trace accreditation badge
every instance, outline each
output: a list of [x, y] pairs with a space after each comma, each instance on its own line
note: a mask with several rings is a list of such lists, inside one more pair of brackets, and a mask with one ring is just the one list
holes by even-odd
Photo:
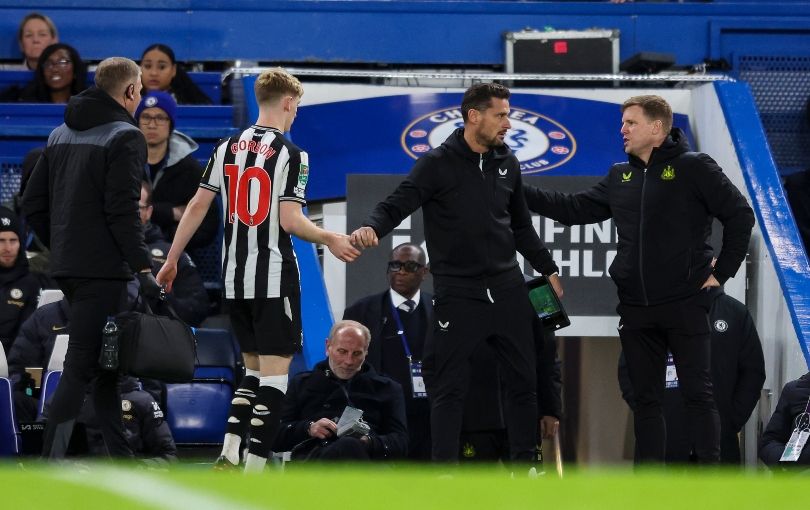
[[794, 429], [794, 430], [790, 438], [780, 459], [780, 462], [796, 462], [799, 458], [804, 447], [810, 435], [810, 430], [805, 429], [805, 430]]
[[427, 394], [423, 376], [422, 373], [422, 361], [412, 361], [410, 365], [412, 388], [412, 394], [413, 398], [427, 398]]

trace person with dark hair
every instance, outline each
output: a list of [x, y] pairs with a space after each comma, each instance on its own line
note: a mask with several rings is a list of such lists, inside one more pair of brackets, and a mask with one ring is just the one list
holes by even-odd
[[[629, 98], [622, 105], [621, 133], [628, 162], [614, 164], [602, 181], [590, 189], [571, 194], [526, 187], [526, 199], [531, 210], [567, 225], [594, 223], [613, 218], [618, 232], [617, 254], [609, 270], [618, 290], [620, 322], [618, 328], [630, 380], [635, 391], [634, 421], [638, 461], [663, 463], [665, 459], [666, 430], [662, 407], [667, 348], [672, 352], [687, 412], [687, 428], [699, 463], [717, 463], [720, 455], [720, 422], [714, 398], [710, 370], [710, 327], [708, 315], [712, 300], [711, 287], [718, 287], [735, 274], [745, 257], [754, 224], [754, 214], [747, 200], [709, 155], [690, 151], [685, 134], [678, 128], [673, 128], [673, 114], [670, 105], [661, 96], [643, 95]], [[724, 225], [722, 248], [714, 264], [712, 247], [708, 242], [714, 217]]]
[[88, 385], [92, 386], [93, 401], [109, 454], [118, 457], [133, 457], [123, 430], [116, 372], [101, 370], [99, 364], [104, 323], [119, 312], [128, 281], [136, 274], [143, 296], [155, 299], [161, 291], [152, 274], [150, 255], [138, 214], [139, 190], [147, 153], [144, 137], [132, 117], [140, 101], [140, 70], [135, 62], [119, 56], [101, 61], [96, 71], [95, 86], [71, 98], [65, 111], [65, 122], [51, 133], [44, 153], [39, 159], [23, 194], [23, 211], [31, 227], [51, 250], [51, 270], [70, 305], [72, 325], [63, 373], [53, 399], [43, 442], [43, 458], [63, 458]]
[[[158, 91], [149, 91], [144, 96], [134, 116], [145, 136], [148, 154], [145, 170], [145, 179], [150, 183], [153, 212], [150, 221], [163, 232], [163, 236], [170, 242], [174, 239], [174, 235], [187, 203], [194, 195], [199, 186], [199, 179], [203, 172], [203, 168], [194, 154], [198, 147], [197, 143], [187, 135], [175, 129], [177, 117], [177, 104], [169, 93]], [[191, 239], [187, 248], [191, 249], [207, 245], [215, 238], [219, 224], [218, 209], [213, 203], [199, 228]]]
[[41, 287], [38, 279], [29, 272], [26, 254], [21, 242], [22, 236], [20, 222], [17, 217], [10, 209], [0, 206], [0, 342], [8, 355], [22, 323], [33, 313], [36, 308]]
[[167, 45], [157, 43], [151, 45], [144, 50], [141, 60], [141, 65], [144, 94], [153, 91], [161, 91], [171, 94], [178, 104], [205, 105], [212, 105], [212, 100], [193, 82], [189, 76], [176, 61], [174, 51]]
[[417, 208], [423, 207], [425, 233], [435, 289], [433, 333], [426, 341], [423, 371], [431, 406], [432, 459], [438, 461], [457, 461], [464, 403], [471, 375], [471, 356], [480, 342], [489, 342], [493, 347], [507, 387], [506, 422], [509, 434], [511, 460], [528, 465], [535, 456], [537, 422], [535, 352], [532, 328], [534, 313], [516, 253], [520, 252], [535, 269], [548, 277], [558, 295], [563, 295], [557, 266], [533, 227], [523, 193], [519, 161], [504, 142], [510, 126], [509, 88], [493, 83], [478, 83], [469, 88], [463, 96], [461, 107], [464, 126], [455, 130], [441, 146], [432, 150], [418, 160], [409, 175], [386, 200], [378, 204], [364, 222], [351, 236], [354, 246], [373, 247]]
[[409, 439], [408, 456], [409, 460], [429, 460], [431, 452], [430, 431], [430, 407], [424, 391], [414, 387], [412, 372], [414, 363], [419, 364], [423, 361], [424, 343], [433, 320], [432, 295], [420, 291], [420, 286], [428, 274], [425, 252], [417, 244], [403, 243], [392, 250], [387, 267], [389, 288], [381, 293], [371, 295], [361, 299], [346, 309], [343, 314], [343, 320], [354, 320], [366, 326], [371, 331], [371, 341], [366, 362], [373, 366], [378, 373], [388, 376], [400, 384], [404, 394]]
[[[784, 189], [805, 249], [805, 253], [810, 253], [810, 167], [805, 170], [788, 175], [784, 179]], [[807, 123], [810, 125], [810, 96], [807, 101], [805, 110]]]
[[64, 43], [57, 43], [49, 46], [42, 51], [34, 77], [20, 92], [19, 102], [67, 103], [70, 98], [86, 89], [87, 68], [76, 49]]

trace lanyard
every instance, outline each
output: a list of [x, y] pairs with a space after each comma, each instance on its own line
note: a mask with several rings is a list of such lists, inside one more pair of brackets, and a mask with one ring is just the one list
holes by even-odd
[[397, 332], [401, 340], [403, 347], [404, 351], [409, 362], [412, 362], [412, 355], [408, 345], [407, 339], [405, 334], [404, 327], [401, 321], [398, 310], [391, 301], [392, 314], [396, 323], [398, 331]]

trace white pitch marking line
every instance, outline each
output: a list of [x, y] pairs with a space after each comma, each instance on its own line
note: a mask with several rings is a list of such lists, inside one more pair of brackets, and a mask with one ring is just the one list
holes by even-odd
[[118, 495], [144, 505], [150, 505], [156, 508], [176, 509], [180, 506], [197, 510], [221, 510], [227, 508], [237, 508], [244, 510], [266, 510], [270, 507], [256, 507], [242, 501], [227, 499], [199, 488], [190, 488], [158, 478], [158, 476], [115, 468], [91, 469], [90, 473], [82, 473], [60, 471], [54, 477], [73, 484], [86, 486]]

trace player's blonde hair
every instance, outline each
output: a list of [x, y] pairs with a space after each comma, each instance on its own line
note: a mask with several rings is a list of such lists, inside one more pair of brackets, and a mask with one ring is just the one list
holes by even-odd
[[302, 97], [304, 92], [303, 87], [298, 79], [280, 67], [277, 67], [263, 72], [259, 75], [255, 83], [254, 88], [256, 99], [259, 105], [277, 102], [281, 98], [288, 95], [298, 98]]

